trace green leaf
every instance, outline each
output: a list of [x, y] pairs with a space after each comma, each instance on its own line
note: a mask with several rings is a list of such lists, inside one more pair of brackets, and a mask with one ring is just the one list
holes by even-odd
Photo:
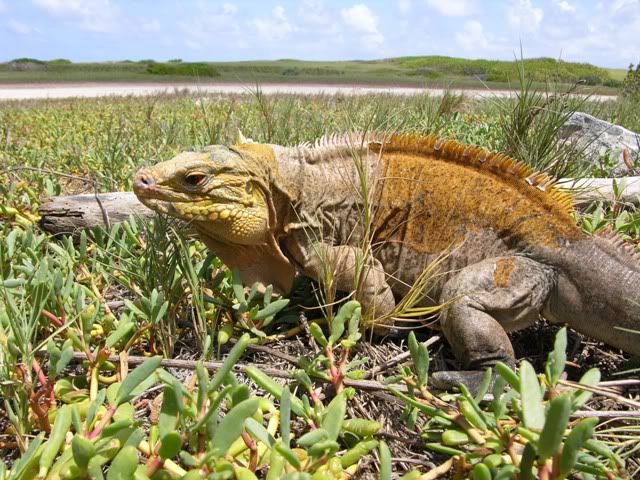
[[381, 430], [382, 426], [379, 421], [370, 420], [359, 418], [345, 419], [342, 426], [344, 431], [351, 433], [361, 438], [369, 437], [375, 435]]
[[624, 462], [618, 455], [613, 452], [609, 446], [605, 443], [592, 438], [585, 441], [584, 444], [585, 448], [596, 454], [604, 457], [615, 462], [619, 467], [624, 468]]
[[308, 432], [300, 437], [296, 442], [298, 446], [304, 447], [308, 447], [318, 442], [328, 439], [329, 435], [327, 431], [323, 428], [318, 428], [309, 432]]
[[103, 480], [104, 476], [102, 472], [102, 465], [99, 461], [95, 461], [97, 457], [96, 457], [90, 461], [87, 470], [88, 470], [89, 478], [92, 480]]
[[579, 451], [583, 446], [585, 442], [593, 436], [593, 431], [599, 420], [597, 417], [583, 419], [575, 425], [567, 437], [564, 444], [560, 461], [559, 478], [564, 478], [568, 476], [575, 465]]
[[344, 454], [340, 459], [342, 468], [346, 468], [355, 464], [372, 450], [378, 446], [378, 441], [374, 439], [368, 439], [360, 442], [346, 452]]
[[566, 327], [562, 327], [556, 335], [553, 349], [549, 354], [545, 368], [546, 374], [551, 385], [555, 385], [559, 379], [564, 370], [566, 362], [567, 332]]
[[120, 343], [124, 339], [128, 337], [133, 333], [136, 327], [133, 321], [129, 321], [127, 322], [121, 322], [118, 326], [115, 331], [110, 334], [105, 341], [106, 348], [112, 348]]
[[54, 377], [65, 369], [70, 362], [73, 357], [74, 351], [70, 340], [67, 340], [63, 346], [60, 356], [54, 367], [54, 372], [53, 376], [50, 371], [50, 378]]
[[232, 271], [232, 289], [235, 297], [239, 304], [243, 306], [243, 310], [246, 310], [247, 303], [246, 303], [243, 283], [240, 277], [240, 271], [235, 267]]
[[200, 359], [196, 364], [197, 390], [196, 406], [198, 411], [202, 410], [208, 398], [209, 379], [208, 372], [204, 367], [203, 363]]
[[309, 325], [309, 330], [311, 334], [315, 340], [320, 346], [325, 347], [328, 345], [328, 341], [325, 336], [320, 326], [315, 322], [311, 322]]
[[235, 470], [235, 476], [236, 480], [257, 480], [256, 476], [252, 471], [247, 468], [243, 467], [237, 467]]
[[471, 475], [472, 480], [491, 480], [492, 476], [491, 472], [488, 466], [482, 463], [477, 463], [472, 470]]
[[[595, 386], [599, 383], [601, 376], [599, 369], [595, 368], [592, 368], [586, 372], [585, 372], [579, 381], [579, 383], [584, 385], [591, 386]], [[575, 390], [573, 398], [573, 404], [574, 410], [585, 404], [594, 393], [584, 390]]]
[[292, 466], [297, 470], [300, 470], [301, 466], [299, 459], [293, 451], [284, 445], [280, 442], [277, 442], [274, 447], [277, 452]]
[[290, 300], [288, 299], [279, 299], [267, 305], [263, 308], [258, 311], [253, 318], [255, 320], [261, 320], [275, 315], [287, 306]]
[[329, 340], [329, 345], [334, 345], [342, 336], [344, 332], [346, 323], [351, 321], [355, 317], [359, 318], [361, 314], [361, 308], [359, 302], [355, 300], [352, 300], [343, 304], [331, 323], [331, 334]]
[[101, 389], [98, 393], [94, 401], [92, 401], [87, 410], [85, 422], [86, 420], [87, 429], [90, 428], [94, 420], [96, 414], [100, 406], [102, 406], [104, 402], [106, 397], [107, 391], [106, 389]]
[[[251, 397], [250, 392], [248, 385], [243, 384], [238, 384], [233, 386], [230, 392], [231, 402], [231, 406], [235, 405]], [[227, 378], [233, 378], [235, 381], [235, 377], [231, 376]]]
[[227, 413], [218, 426], [211, 441], [211, 447], [212, 451], [216, 452], [215, 455], [224, 455], [235, 440], [240, 437], [243, 429], [245, 420], [253, 415], [257, 411], [258, 407], [259, 399], [255, 397], [244, 401], [235, 406]]
[[428, 416], [436, 418], [439, 423], [446, 426], [450, 426], [454, 424], [449, 417], [442, 411], [434, 407], [432, 407], [416, 400], [391, 387], [388, 387], [390, 392], [402, 400], [406, 404], [416, 408], [417, 409]]
[[[247, 366], [245, 369], [245, 374], [261, 388], [269, 393], [281, 401], [282, 397], [283, 387], [276, 382], [258, 368], [253, 366]], [[291, 410], [298, 416], [305, 418], [307, 418], [307, 415], [305, 411], [301, 400], [294, 395], [291, 395]]]
[[158, 452], [159, 455], [162, 460], [170, 459], [178, 455], [182, 447], [182, 440], [181, 436], [178, 432], [174, 431], [165, 434], [164, 436], [161, 436], [160, 445]]
[[137, 450], [134, 446], [125, 446], [114, 458], [108, 470], [106, 480], [132, 480], [139, 462]]
[[486, 368], [484, 374], [483, 379], [474, 398], [473, 398], [476, 404], [481, 402], [488, 391], [491, 385], [491, 381], [493, 376], [491, 368]]
[[550, 457], [556, 453], [560, 447], [570, 416], [572, 412], [570, 398], [564, 394], [553, 399], [550, 404], [545, 423], [538, 442], [538, 452], [539, 462], [542, 464]]
[[288, 386], [283, 389], [281, 398], [280, 403], [280, 429], [283, 445], [289, 448], [290, 444], [290, 424], [291, 402], [291, 395]]
[[[499, 421], [504, 414], [506, 410], [507, 406], [507, 402], [503, 401], [503, 397], [505, 396], [504, 389], [507, 382], [502, 375], [497, 375], [495, 379], [492, 391], [493, 395], [493, 399], [491, 403], [491, 410], [493, 411], [496, 422]], [[515, 390], [509, 390], [512, 392]]]
[[248, 432], [257, 439], [265, 445], [271, 449], [275, 443], [275, 439], [267, 430], [263, 425], [252, 418], [247, 418], [245, 422], [245, 427]]
[[167, 434], [175, 430], [178, 420], [178, 415], [181, 409], [181, 405], [179, 403], [178, 396], [174, 385], [168, 383], [165, 387], [163, 394], [163, 400], [158, 419], [159, 434], [161, 438]]
[[65, 438], [66, 433], [68, 432], [71, 425], [71, 407], [68, 405], [63, 405], [58, 411], [48, 441], [44, 444], [39, 461], [39, 465], [38, 478], [44, 478], [52, 465], [54, 460], [58, 455]]
[[411, 331], [408, 337], [408, 345], [414, 364], [414, 366], [419, 387], [426, 385], [429, 365], [430, 361], [428, 351], [425, 345], [418, 343], [413, 331]]
[[458, 401], [461, 412], [467, 421], [477, 428], [483, 431], [487, 431], [487, 424], [491, 419], [479, 406], [465, 385], [460, 385], [459, 387], [464, 397]]
[[508, 464], [499, 469], [494, 478], [494, 480], [511, 480], [517, 477], [517, 470], [515, 466], [511, 464]]
[[127, 376], [120, 386], [115, 402], [117, 406], [126, 401], [132, 391], [144, 381], [151, 377], [157, 368], [160, 367], [162, 361], [162, 357], [156, 356], [147, 359], [140, 365], [127, 375]]
[[312, 457], [319, 458], [325, 456], [329, 456], [336, 452], [340, 449], [340, 444], [336, 441], [328, 439], [316, 443], [309, 447], [307, 451]]
[[25, 452], [14, 464], [8, 480], [31, 480], [36, 472], [36, 464], [45, 433], [42, 432], [30, 442], [29, 446]]
[[507, 365], [502, 362], [497, 362], [495, 366], [496, 373], [502, 377], [505, 381], [511, 385], [511, 387], [518, 391], [520, 390], [520, 379], [512, 369]]
[[379, 445], [380, 469], [379, 480], [391, 480], [392, 469], [391, 464], [391, 454], [387, 444], [382, 440]]
[[71, 445], [73, 458], [77, 466], [83, 471], [87, 469], [89, 462], [96, 454], [96, 449], [93, 442], [79, 435], [75, 435], [72, 440]]
[[532, 365], [524, 359], [520, 367], [520, 391], [522, 406], [523, 423], [528, 428], [536, 430], [540, 430], [544, 427], [545, 415], [542, 393], [538, 379]]
[[208, 387], [208, 393], [218, 389], [218, 387], [222, 384], [224, 380], [231, 372], [234, 367], [238, 362], [250, 342], [250, 335], [245, 333], [238, 340], [223, 363], [222, 367], [218, 370], [217, 370]]
[[330, 439], [335, 441], [338, 438], [346, 412], [346, 397], [343, 391], [341, 393], [335, 396], [326, 408], [321, 424], [322, 428], [326, 430]]
[[283, 456], [273, 447], [269, 459], [269, 466], [268, 471], [266, 475], [265, 480], [280, 480], [282, 472], [284, 469], [285, 464], [285, 460]]
[[536, 452], [534, 447], [530, 441], [524, 448], [520, 464], [520, 475], [519, 480], [532, 480], [535, 478], [533, 469], [536, 456]]
[[467, 444], [469, 441], [469, 436], [464, 432], [460, 430], [454, 429], [449, 429], [442, 432], [441, 440], [444, 445], [451, 446], [458, 446]]

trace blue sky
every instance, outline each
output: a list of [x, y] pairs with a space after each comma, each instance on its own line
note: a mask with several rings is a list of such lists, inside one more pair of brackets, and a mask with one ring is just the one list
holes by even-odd
[[346, 1], [324, 0], [279, 1], [135, 0], [0, 0], [0, 60], [22, 57], [49, 59], [62, 57], [77, 61], [132, 59], [237, 60], [291, 58], [318, 60], [365, 59], [410, 55], [444, 55], [474, 58], [513, 59], [522, 43], [526, 57], [542, 56], [589, 62], [608, 67], [624, 67], [640, 61], [640, 0], [399, 0], [385, 1], [363, 0]]

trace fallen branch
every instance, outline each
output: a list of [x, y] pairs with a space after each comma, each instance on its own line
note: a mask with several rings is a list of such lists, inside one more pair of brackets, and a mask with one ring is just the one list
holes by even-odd
[[[237, 373], [243, 373], [249, 365], [258, 368], [271, 377], [291, 379], [293, 370], [282, 370], [258, 364], [243, 364], [239, 363], [233, 366], [233, 371]], [[344, 379], [344, 385], [355, 388], [359, 390], [375, 392], [378, 391], [386, 391], [388, 387], [379, 382], [370, 380], [360, 380]], [[161, 364], [162, 367], [195, 370], [198, 361], [177, 359], [162, 359]], [[128, 364], [134, 366], [142, 364], [149, 357], [137, 356], [127, 356]], [[214, 372], [222, 367], [223, 362], [202, 362], [204, 368], [211, 372]], [[72, 358], [77, 361], [83, 361], [87, 359], [85, 352], [74, 352]], [[115, 363], [120, 363], [120, 358], [115, 355], [111, 355], [106, 359], [110, 362]], [[406, 394], [406, 387], [401, 385], [396, 385], [395, 388], [400, 391]]]
[[[387, 393], [388, 387], [380, 382], [369, 380], [360, 380], [344, 379], [344, 385], [360, 390], [367, 391], [385, 400], [404, 404], [400, 399]], [[628, 410], [624, 411], [616, 410], [577, 411], [572, 414], [572, 418], [596, 417], [605, 418], [640, 418], [640, 410]], [[239, 363], [233, 366], [233, 372], [243, 373], [249, 365], [259, 368], [270, 377], [291, 379], [293, 370], [283, 370], [265, 366], [260, 364], [243, 364]], [[198, 361], [177, 359], [162, 359], [161, 367], [195, 370]], [[127, 364], [134, 366], [142, 364], [149, 357], [137, 356], [127, 356]], [[205, 369], [214, 372], [222, 367], [223, 362], [202, 362]], [[87, 359], [85, 352], [74, 352], [72, 359], [76, 361], [83, 361]], [[120, 363], [120, 357], [112, 354], [106, 359], [113, 363]], [[408, 393], [405, 385], [394, 384], [394, 388], [403, 393]], [[575, 384], [577, 389], [585, 386]], [[599, 390], [594, 394], [603, 394]], [[602, 382], [606, 385], [609, 382]], [[47, 352], [42, 352], [45, 356]], [[319, 381], [325, 380], [315, 379]]]
[[[144, 218], [150, 218], [154, 216], [154, 212], [141, 204], [132, 192], [112, 192], [110, 193], [77, 195], [52, 197], [40, 207], [40, 225], [42, 229], [53, 234], [66, 233], [73, 233], [78, 230], [102, 226], [106, 223], [118, 223], [126, 220], [132, 215]], [[627, 177], [614, 180], [623, 187], [620, 195], [616, 198], [612, 179], [604, 178], [562, 179], [558, 184], [563, 188], [572, 192], [575, 198], [577, 207], [584, 207], [595, 201], [611, 202], [615, 200], [620, 202], [632, 204], [640, 204], [640, 177]]]

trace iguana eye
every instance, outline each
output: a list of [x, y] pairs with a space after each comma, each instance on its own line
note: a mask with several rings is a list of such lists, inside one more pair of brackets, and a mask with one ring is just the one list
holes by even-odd
[[188, 174], [185, 178], [185, 182], [189, 185], [195, 187], [201, 185], [204, 181], [206, 179], [206, 175], [199, 173], [190, 173], [192, 174]]

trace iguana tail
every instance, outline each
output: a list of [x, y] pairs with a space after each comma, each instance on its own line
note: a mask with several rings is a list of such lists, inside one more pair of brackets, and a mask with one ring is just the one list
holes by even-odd
[[559, 273], [557, 286], [544, 315], [551, 320], [567, 324], [576, 330], [633, 354], [640, 355], [640, 263], [636, 255], [630, 254], [615, 237], [603, 238], [593, 236], [574, 243], [550, 253], [554, 257], [550, 263], [556, 266]]

